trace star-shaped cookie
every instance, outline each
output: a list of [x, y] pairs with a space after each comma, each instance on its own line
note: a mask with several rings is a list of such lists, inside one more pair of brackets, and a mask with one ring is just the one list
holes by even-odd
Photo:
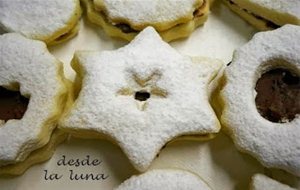
[[204, 135], [218, 133], [220, 125], [216, 116], [208, 101], [209, 97], [208, 86], [217, 74], [222, 64], [218, 61], [205, 58], [193, 58], [181, 55], [162, 39], [153, 28], [148, 27], [137, 36], [129, 45], [114, 51], [94, 52], [76, 52], [72, 65], [76, 71], [79, 81], [76, 85], [81, 87], [77, 99], [65, 116], [61, 123], [61, 128], [66, 130], [80, 137], [106, 137], [117, 143], [128, 157], [137, 170], [143, 171], [147, 169], [161, 148], [169, 141], [176, 137], [187, 135]]

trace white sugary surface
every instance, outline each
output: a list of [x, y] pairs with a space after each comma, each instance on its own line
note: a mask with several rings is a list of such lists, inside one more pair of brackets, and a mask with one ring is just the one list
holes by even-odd
[[115, 188], [115, 190], [152, 190], [156, 189], [165, 190], [211, 190], [205, 182], [204, 182], [196, 175], [186, 171], [180, 170], [175, 170], [167, 169], [165, 170], [151, 170], [139, 176], [133, 176], [129, 179], [122, 183], [119, 187]]
[[[198, 0], [137, 0], [100, 0], [104, 2], [103, 3], [108, 15], [112, 20], [117, 19], [123, 19], [127, 20], [134, 25], [143, 25], [149, 23], [159, 23], [172, 22], [176, 21], [181, 18], [185, 18], [187, 17], [192, 18], [194, 10], [198, 6], [194, 6], [196, 5], [200, 6], [202, 1]], [[97, 4], [97, 0], [95, 1]]]
[[282, 13], [286, 13], [295, 16], [299, 19], [300, 19], [300, 1], [298, 0], [247, 0], [250, 2], [254, 3], [271, 10], [277, 10], [275, 11]]
[[[20, 90], [21, 94], [31, 98], [26, 112], [21, 120], [10, 120], [0, 126], [0, 166], [10, 162], [20, 161], [22, 159], [29, 153], [39, 147], [36, 147], [39, 140], [38, 135], [40, 135], [42, 127], [44, 128], [44, 122], [54, 116], [54, 110], [57, 106], [54, 98], [64, 91], [61, 80], [58, 76], [59, 61], [49, 53], [44, 43], [27, 39], [19, 34], [13, 33], [9, 34], [5, 34], [0, 36], [1, 65], [0, 70], [0, 86], [11, 86], [12, 83], [18, 83], [20, 86]], [[47, 131], [51, 132], [54, 126], [48, 126]], [[46, 138], [52, 134], [48, 134], [43, 138]]]
[[290, 187], [277, 181], [266, 176], [261, 174], [257, 174], [252, 178], [251, 189], [249, 190], [297, 190], [295, 189]]
[[[256, 34], [252, 40], [244, 46], [240, 48], [235, 52], [232, 64], [226, 69], [227, 84], [224, 89], [223, 94], [225, 100], [226, 106], [222, 120], [228, 127], [236, 144], [240, 149], [253, 155], [261, 161], [265, 166], [283, 169], [300, 176], [300, 114], [293, 121], [286, 123], [273, 123], [263, 118], [256, 109], [255, 100], [256, 93], [254, 89], [258, 78], [265, 72], [278, 67], [289, 68], [299, 74], [300, 68], [300, 26], [287, 25], [274, 31]], [[271, 65], [267, 62], [271, 60], [275, 60]], [[286, 64], [283, 60], [287, 61], [291, 64]], [[276, 65], [273, 63], [277, 60]]]
[[[142, 32], [128, 45], [115, 51], [95, 52], [77, 52], [75, 56], [82, 67], [83, 77], [82, 90], [75, 104], [63, 124], [65, 128], [74, 130], [87, 129], [106, 134], [116, 140], [137, 169], [142, 171], [146, 170], [161, 148], [169, 141], [178, 136], [188, 134], [200, 134], [217, 133], [220, 128], [219, 123], [208, 101], [208, 94], [207, 90], [210, 79], [218, 70], [221, 66], [220, 62], [201, 59], [197, 63], [193, 63], [190, 57], [181, 55], [168, 44], [163, 41], [153, 28], [149, 27]], [[166, 98], [151, 92], [151, 97], [145, 103], [135, 100], [134, 93], [140, 91], [150, 92], [155, 88], [159, 88], [166, 92]], [[134, 79], [135, 74], [140, 80], [152, 77], [144, 86], [137, 83]], [[128, 88], [134, 92], [129, 95], [117, 94], [123, 88]], [[141, 110], [144, 105], [145, 109]]]
[[45, 39], [51, 36], [55, 33], [67, 26], [76, 9], [78, 3], [77, 0], [32, 0], [28, 1], [20, 0], [0, 0], [0, 27], [3, 27], [6, 31], [11, 32], [18, 32], [30, 38], [37, 39]]

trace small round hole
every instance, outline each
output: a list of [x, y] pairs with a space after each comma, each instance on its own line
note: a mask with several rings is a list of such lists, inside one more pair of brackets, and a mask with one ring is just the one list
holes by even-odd
[[6, 122], [11, 119], [21, 119], [25, 113], [27, 109], [29, 103], [29, 99], [22, 96], [19, 91], [11, 91], [4, 88], [0, 86], [0, 120], [4, 120]]
[[150, 98], [151, 95], [149, 95], [151, 94], [145, 91], [139, 91], [135, 93], [135, 99], [141, 101], [145, 101]]
[[257, 95], [255, 99], [257, 109], [262, 116], [272, 122], [283, 123], [288, 122], [293, 120], [297, 114], [300, 114], [300, 77], [285, 69], [274, 69], [263, 74], [256, 84], [255, 90], [257, 91]]

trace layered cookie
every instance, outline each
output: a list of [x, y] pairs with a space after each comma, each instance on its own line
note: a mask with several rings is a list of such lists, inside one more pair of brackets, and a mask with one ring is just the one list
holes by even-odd
[[63, 42], [75, 36], [79, 29], [79, 19], [81, 15], [81, 10], [79, 0], [63, 0], [65, 1], [57, 0], [39, 0], [29, 1], [25, 3], [21, 0], [0, 0], [0, 27], [4, 30], [8, 32], [16, 32], [20, 33], [29, 38], [40, 40], [46, 43], [51, 45]]
[[72, 65], [77, 73], [76, 87], [78, 92], [76, 101], [61, 121], [61, 128], [79, 137], [96, 138], [108, 138], [119, 145], [132, 163], [138, 170], [142, 171], [146, 170], [164, 145], [176, 137], [187, 136], [197, 137], [198, 140], [211, 137], [220, 130], [220, 125], [209, 103], [208, 86], [217, 74], [222, 65], [219, 61], [201, 58], [191, 58], [180, 54], [169, 45], [161, 39], [159, 35], [153, 28], [149, 27], [143, 31], [128, 45], [115, 51], [93, 52], [77, 52], [73, 58]]
[[51, 158], [55, 151], [57, 146], [63, 142], [65, 141], [68, 136], [68, 134], [56, 128], [50, 138], [49, 142], [44, 146], [31, 152], [27, 158], [23, 161], [19, 162], [15, 164], [11, 164], [4, 166], [0, 167], [0, 176], [14, 176], [23, 174], [28, 168], [35, 164], [41, 163], [46, 161]]
[[[64, 77], [62, 64], [53, 56], [49, 53], [44, 43], [37, 41], [28, 39], [19, 34], [13, 33], [0, 35], [1, 64], [0, 71], [0, 169], [0, 174], [7, 174], [22, 173], [23, 169], [34, 163], [35, 159], [29, 162], [25, 161], [29, 154], [47, 144], [52, 133], [57, 124], [65, 104], [67, 96], [67, 90]], [[12, 171], [10, 168], [17, 164], [21, 171]]]
[[253, 176], [252, 179], [250, 186], [250, 190], [297, 190], [289, 186], [281, 183], [262, 174], [257, 174]]
[[119, 187], [115, 188], [115, 190], [151, 190], [155, 189], [166, 190], [211, 190], [211, 188], [198, 176], [194, 174], [187, 171], [175, 169], [155, 169], [157, 170], [152, 170], [138, 176], [133, 176], [121, 184]]
[[300, 1], [298, 0], [240, 0], [223, 0], [228, 7], [243, 18], [248, 22], [260, 30], [269, 30], [278, 28], [286, 24], [291, 24], [300, 25]]
[[279, 29], [269, 32], [263, 32], [256, 34], [252, 40], [234, 53], [234, 57], [230, 66], [226, 68], [225, 75], [225, 86], [221, 93], [221, 103], [224, 107], [221, 120], [227, 131], [232, 137], [238, 149], [251, 154], [259, 160], [264, 166], [274, 168], [280, 168], [296, 175], [300, 177], [300, 70], [300, 26], [287, 25]]
[[125, 1], [117, 0], [82, 0], [82, 1], [86, 8], [87, 12], [87, 16], [90, 21], [102, 27], [107, 34], [111, 36], [121, 38], [130, 41], [141, 31], [148, 26], [154, 27], [165, 41], [169, 41], [189, 36], [193, 32], [195, 28], [204, 23], [207, 19], [209, 11], [209, 2], [206, 0], [163, 0], [165, 1], [157, 0], [149, 0], [145, 1], [135, 0], [129, 0]]

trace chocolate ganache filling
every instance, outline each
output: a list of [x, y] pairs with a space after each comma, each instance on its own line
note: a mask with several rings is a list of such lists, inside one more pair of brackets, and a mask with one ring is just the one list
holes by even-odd
[[300, 76], [296, 75], [285, 69], [274, 69], [262, 75], [260, 79], [257, 82], [255, 90], [257, 91], [257, 95], [255, 100], [257, 109], [262, 116], [268, 120], [272, 122], [283, 123], [291, 121], [295, 118], [297, 114], [300, 114]]
[[[118, 23], [113, 25], [118, 28], [119, 28], [122, 32], [127, 34], [130, 33], [135, 33], [140, 32], [132, 28], [129, 24], [123, 23]], [[194, 18], [203, 16], [205, 14], [201, 11], [205, 8], [207, 2], [205, 1], [207, 0], [203, 0], [203, 2], [201, 6], [196, 9], [193, 13]], [[104, 12], [103, 15], [105, 15]], [[179, 23], [178, 25], [180, 25]]]
[[238, 7], [241, 10], [247, 13], [248, 14], [252, 15], [254, 17], [259, 20], [263, 20], [261, 21], [265, 22], [266, 27], [273, 29], [276, 29], [280, 27], [279, 25], [265, 18], [254, 13], [249, 10], [239, 7], [239, 5], [238, 5], [234, 2], [232, 0], [228, 0], [231, 5], [234, 6]]
[[114, 25], [122, 31], [122, 32], [127, 34], [128, 33], [135, 33], [139, 31], [133, 29], [127, 24], [123, 23], [119, 23], [119, 24]]
[[6, 122], [11, 119], [21, 119], [26, 111], [29, 103], [29, 99], [24, 97], [17, 91], [11, 91], [4, 88], [0, 86], [0, 120], [4, 120]]

